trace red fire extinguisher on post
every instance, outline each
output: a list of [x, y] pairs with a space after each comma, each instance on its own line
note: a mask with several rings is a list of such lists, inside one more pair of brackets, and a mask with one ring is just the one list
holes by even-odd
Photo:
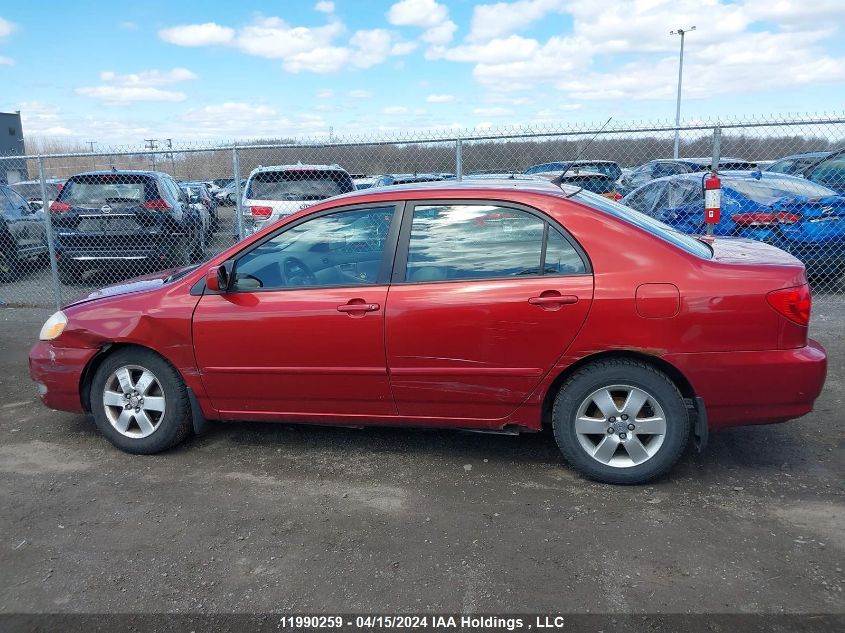
[[706, 231], [708, 235], [712, 235], [714, 225], [718, 224], [720, 220], [721, 192], [721, 182], [716, 171], [712, 171], [709, 177], [705, 177], [704, 182], [705, 217]]

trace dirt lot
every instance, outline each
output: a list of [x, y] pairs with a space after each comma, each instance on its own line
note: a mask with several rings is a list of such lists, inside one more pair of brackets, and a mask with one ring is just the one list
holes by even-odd
[[358, 430], [243, 424], [218, 425], [176, 450], [155, 457], [129, 456], [110, 447], [86, 417], [49, 411], [39, 404], [25, 368], [27, 353], [47, 310], [0, 308], [0, 592], [0, 612], [204, 612], [267, 611], [610, 612], [845, 613], [845, 419], [842, 414], [845, 379], [845, 320], [838, 305], [816, 311], [814, 335], [826, 344], [831, 360], [827, 387], [813, 415], [784, 425], [732, 430], [713, 435], [706, 454], [689, 453], [669, 478], [649, 487], [613, 487], [586, 482], [565, 467], [549, 434], [514, 437], [413, 430]]

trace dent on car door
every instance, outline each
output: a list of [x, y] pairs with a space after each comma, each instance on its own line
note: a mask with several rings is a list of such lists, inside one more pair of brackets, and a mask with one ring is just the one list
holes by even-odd
[[384, 350], [384, 309], [398, 226], [394, 220], [394, 203], [336, 210], [301, 219], [235, 257], [231, 290], [224, 293], [205, 293], [194, 312], [193, 331], [197, 362], [212, 403], [225, 417], [242, 419], [285, 416], [345, 418], [391, 416], [396, 413], [388, 379]]
[[455, 426], [499, 426], [496, 421], [508, 416], [523, 402], [572, 341], [586, 317], [594, 290], [588, 261], [578, 245], [538, 211], [495, 203], [457, 201], [420, 203], [406, 209], [386, 312], [387, 355], [393, 392], [400, 415], [441, 425], [445, 419]]

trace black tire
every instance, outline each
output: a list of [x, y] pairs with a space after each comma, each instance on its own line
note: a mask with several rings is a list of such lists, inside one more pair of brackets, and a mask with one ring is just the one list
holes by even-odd
[[[187, 389], [177, 370], [159, 355], [148, 349], [136, 347], [119, 349], [104, 360], [96, 371], [91, 383], [90, 399], [93, 416], [99, 430], [112, 444], [123, 451], [135, 454], [152, 454], [166, 450], [180, 443], [190, 434], [192, 427], [191, 407]], [[116, 429], [109, 419], [103, 401], [103, 395], [107, 382], [116, 371], [124, 366], [134, 366], [143, 368], [152, 372], [159, 383], [167, 406], [154, 431], [146, 437], [128, 437]]]
[[206, 249], [208, 236], [206, 232], [200, 229], [197, 233], [191, 253], [191, 263], [198, 263], [204, 261], [206, 257]]
[[[566, 461], [578, 472], [589, 478], [603, 483], [622, 484], [642, 484], [653, 480], [667, 473], [674, 465], [683, 453], [690, 435], [691, 427], [689, 413], [683, 398], [676, 385], [664, 374], [648, 364], [630, 359], [609, 359], [596, 362], [579, 369], [561, 387], [555, 399], [553, 410], [553, 428], [556, 441]], [[579, 409], [597, 391], [613, 385], [626, 385], [643, 390], [651, 395], [662, 409], [665, 417], [665, 433], [654, 454], [643, 462], [624, 467], [605, 464], [590, 455], [581, 443], [574, 427]]]
[[19, 277], [21, 268], [14, 243], [2, 243], [0, 246], [0, 282], [8, 283], [14, 281]]
[[82, 270], [78, 265], [71, 263], [58, 263], [58, 269], [59, 279], [62, 284], [75, 284], [79, 283], [82, 274]]

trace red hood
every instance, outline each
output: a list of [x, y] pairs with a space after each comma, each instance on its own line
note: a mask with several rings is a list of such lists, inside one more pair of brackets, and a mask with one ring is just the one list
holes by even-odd
[[168, 269], [126, 280], [119, 283], [103, 287], [88, 294], [79, 295], [69, 302], [65, 307], [108, 297], [151, 290], [161, 287], [170, 277], [183, 271], [195, 268], [195, 266], [188, 266]]

